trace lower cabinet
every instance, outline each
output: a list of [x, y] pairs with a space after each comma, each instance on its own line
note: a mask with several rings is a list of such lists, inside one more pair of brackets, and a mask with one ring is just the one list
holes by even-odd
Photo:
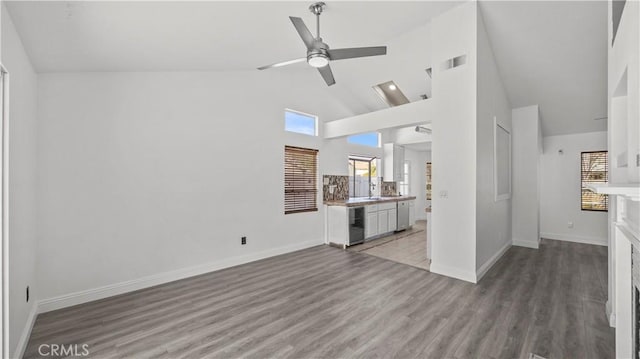
[[378, 221], [378, 233], [381, 234], [389, 232], [389, 225], [388, 210], [382, 210], [377, 213]]
[[365, 239], [388, 233], [393, 232], [397, 229], [397, 215], [396, 202], [384, 203], [365, 206], [366, 217], [365, 228]]
[[[378, 213], [376, 212], [369, 212], [366, 214], [365, 225], [365, 238], [370, 238], [375, 236], [378, 235]], [[367, 210], [367, 207], [365, 207], [365, 210]]]

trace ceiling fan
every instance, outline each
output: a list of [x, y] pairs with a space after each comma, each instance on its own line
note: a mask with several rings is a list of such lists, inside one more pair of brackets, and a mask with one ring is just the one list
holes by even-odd
[[288, 65], [305, 61], [313, 67], [318, 68], [318, 70], [328, 86], [335, 84], [335, 80], [331, 69], [329, 65], [329, 61], [372, 56], [386, 55], [386, 46], [333, 49], [332, 49], [324, 42], [320, 36], [320, 16], [325, 6], [325, 2], [315, 2], [308, 8], [312, 13], [316, 15], [317, 23], [317, 35], [315, 38], [306, 26], [301, 18], [297, 17], [289, 17], [305, 45], [307, 49], [307, 53], [306, 57], [296, 59], [259, 67], [258, 70], [263, 70]]

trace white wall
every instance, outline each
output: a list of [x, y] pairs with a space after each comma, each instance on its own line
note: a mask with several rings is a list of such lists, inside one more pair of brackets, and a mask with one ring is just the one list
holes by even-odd
[[[2, 16], [2, 62], [10, 74], [10, 115], [9, 182], [9, 290], [8, 294], [9, 314], [9, 352], [14, 356], [19, 356], [19, 342], [26, 330], [30, 330], [33, 308], [38, 296], [38, 288], [36, 284], [36, 263], [35, 259], [36, 243], [36, 118], [37, 77], [27, 56], [10, 17], [3, 3]], [[25, 288], [30, 285], [30, 302], [26, 302]]]
[[540, 192], [539, 188], [540, 174], [540, 157], [542, 153], [542, 137], [538, 105], [513, 109], [512, 114], [512, 195], [512, 236], [513, 244], [538, 249], [540, 236]]
[[[383, 158], [383, 150], [381, 146], [377, 148], [349, 143], [346, 137], [341, 137], [332, 139], [324, 140], [323, 153], [323, 158], [321, 170], [321, 175], [334, 175], [349, 176], [348, 165], [348, 155], [358, 155], [366, 157], [373, 157], [381, 159]], [[380, 175], [383, 173], [381, 167], [379, 170]]]
[[[602, 245], [607, 245], [607, 212], [581, 211], [581, 204], [580, 153], [586, 151], [607, 150], [607, 132], [592, 132], [579, 134], [544, 137], [544, 152], [541, 158], [541, 201], [540, 205], [541, 219], [541, 237]], [[568, 222], [573, 222], [573, 228], [568, 228]], [[563, 150], [563, 154], [559, 154], [558, 150]]]
[[[627, 1], [622, 14], [614, 45], [608, 47], [608, 146], [610, 162], [610, 183], [634, 183], [640, 187], [640, 165], [634, 161], [636, 155], [640, 155], [640, 76], [640, 3], [636, 1]], [[632, 237], [640, 241], [640, 203], [623, 196], [610, 196], [610, 204], [608, 222], [609, 245], [608, 250], [608, 298], [606, 307], [611, 326], [616, 326], [616, 354], [619, 358], [632, 356], [633, 344], [631, 293], [630, 254]], [[609, 41], [613, 34], [611, 2], [609, 2], [608, 25]], [[617, 167], [619, 158], [629, 165]], [[622, 228], [626, 228], [623, 234]]]
[[[329, 90], [313, 71], [260, 71], [215, 73], [111, 73], [41, 74], [38, 83], [39, 128], [38, 162], [39, 228], [38, 262], [41, 297], [50, 303], [48, 309], [70, 304], [73, 300], [49, 300], [77, 292], [85, 293], [80, 301], [103, 295], [98, 288], [197, 266], [206, 271], [225, 264], [242, 262], [323, 242], [323, 212], [283, 215], [283, 161], [285, 144], [320, 148], [320, 174], [335, 171], [337, 161], [347, 162], [339, 153], [324, 150], [322, 138], [284, 133], [283, 128], [284, 107], [319, 115], [322, 120], [351, 115], [326, 95]], [[240, 236], [248, 236], [248, 245], [240, 246]]]
[[[433, 186], [432, 209], [432, 256], [431, 271], [436, 273], [474, 282], [476, 278], [476, 139], [476, 100], [477, 6], [476, 2], [467, 2], [437, 17], [432, 20], [432, 35], [433, 97], [426, 101], [433, 101], [432, 138]], [[444, 71], [441, 66], [446, 60], [466, 53], [467, 61], [465, 65]]]
[[477, 276], [481, 277], [506, 250], [511, 244], [511, 227], [512, 223], [511, 208], [511, 199], [495, 201], [494, 176], [494, 117], [499, 125], [511, 132], [512, 119], [511, 106], [500, 77], [491, 46], [480, 11], [478, 11], [477, 25], [477, 112], [476, 147], [477, 151], [476, 206], [477, 235], [476, 250], [476, 264]]
[[426, 220], [426, 214], [425, 209], [427, 206], [427, 202], [431, 202], [426, 200], [426, 162], [431, 161], [431, 152], [421, 151], [416, 151], [411, 149], [405, 148], [405, 160], [410, 162], [410, 196], [416, 196], [415, 205], [415, 218], [418, 220]]

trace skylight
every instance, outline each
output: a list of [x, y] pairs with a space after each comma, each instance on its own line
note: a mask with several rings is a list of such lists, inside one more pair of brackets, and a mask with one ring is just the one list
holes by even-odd
[[409, 103], [408, 98], [404, 95], [400, 89], [397, 84], [392, 81], [389, 81], [373, 86], [373, 88], [376, 92], [382, 99], [386, 103], [391, 107], [397, 106]]

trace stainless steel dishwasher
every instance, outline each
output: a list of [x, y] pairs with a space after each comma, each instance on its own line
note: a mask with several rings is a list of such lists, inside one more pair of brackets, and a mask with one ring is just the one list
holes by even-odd
[[397, 201], [397, 231], [405, 230], [409, 228], [409, 214], [410, 208], [409, 201]]

